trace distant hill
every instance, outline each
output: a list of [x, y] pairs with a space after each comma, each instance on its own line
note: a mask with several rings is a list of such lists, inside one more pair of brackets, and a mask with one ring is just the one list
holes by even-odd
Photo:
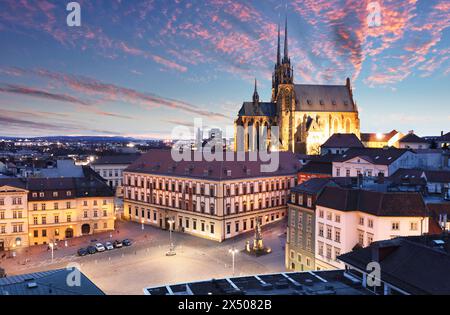
[[50, 141], [73, 142], [77, 141], [78, 142], [129, 142], [150, 141], [157, 141], [161, 139], [138, 139], [129, 137], [111, 136], [55, 136], [33, 137], [4, 137], [0, 136], [0, 139], [11, 140], [26, 140], [24, 139], [33, 140], [39, 140]]

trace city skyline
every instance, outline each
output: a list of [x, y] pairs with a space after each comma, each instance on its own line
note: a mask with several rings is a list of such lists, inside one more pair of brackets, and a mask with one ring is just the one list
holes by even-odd
[[[1, 136], [102, 135], [127, 136], [141, 138], [168, 138], [173, 128], [179, 125], [193, 127], [195, 117], [202, 118], [208, 127], [232, 125], [236, 113], [243, 101], [251, 100], [255, 76], [261, 100], [270, 100], [272, 68], [276, 60], [276, 41], [278, 24], [282, 24], [286, 15], [289, 22], [290, 54], [295, 73], [295, 82], [307, 84], [345, 84], [345, 78], [350, 76], [359, 108], [362, 132], [387, 132], [395, 128], [405, 132], [412, 129], [422, 136], [439, 134], [450, 123], [448, 79], [450, 73], [449, 46], [450, 7], [445, 1], [354, 1], [351, 6], [344, 6], [344, 1], [211, 1], [201, 4], [185, 1], [143, 1], [131, 4], [118, 1], [79, 1], [82, 13], [80, 27], [69, 27], [66, 23], [66, 1], [36, 1], [2, 1], [0, 15], [0, 39], [2, 46], [0, 65], [0, 108]], [[367, 25], [368, 5], [372, 2], [379, 3], [381, 8], [381, 26], [371, 27]]]

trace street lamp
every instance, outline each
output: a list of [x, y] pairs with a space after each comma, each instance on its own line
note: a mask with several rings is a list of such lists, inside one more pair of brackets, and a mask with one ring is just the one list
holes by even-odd
[[238, 252], [238, 250], [234, 248], [230, 249], [229, 248], [229, 252], [232, 256], [232, 263], [233, 277], [235, 274], [235, 256]]
[[54, 244], [52, 241], [49, 245], [51, 249], [51, 260], [53, 264], [54, 254]]
[[172, 226], [175, 222], [174, 219], [170, 219], [167, 221], [169, 224], [169, 231], [170, 243], [169, 252], [166, 253], [166, 256], [172, 256], [176, 255], [176, 251], [175, 253], [172, 239]]
[[144, 219], [141, 219], [141, 228], [143, 232], [144, 229]]

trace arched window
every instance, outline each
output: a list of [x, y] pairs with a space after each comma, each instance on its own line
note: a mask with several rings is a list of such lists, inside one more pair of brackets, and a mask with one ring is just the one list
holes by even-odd
[[346, 122], [345, 127], [346, 133], [350, 133], [351, 131], [351, 123], [350, 119], [347, 119]]
[[338, 119], [334, 119], [333, 122], [333, 133], [338, 133], [339, 131], [339, 123]]

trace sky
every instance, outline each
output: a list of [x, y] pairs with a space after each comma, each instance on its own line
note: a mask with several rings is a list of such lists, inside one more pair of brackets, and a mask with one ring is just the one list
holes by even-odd
[[[450, 131], [450, 2], [446, 0], [240, 0], [79, 0], [81, 11], [81, 26], [67, 26], [67, 0], [0, 0], [0, 136], [102, 135], [147, 138], [169, 138], [175, 126], [187, 126], [193, 130], [194, 118], [202, 119], [204, 128], [231, 126], [242, 103], [251, 99], [256, 77], [261, 101], [271, 101], [271, 75], [276, 58], [277, 26], [288, 18], [289, 51], [295, 74], [295, 83], [318, 84], [344, 84], [347, 77], [351, 77], [355, 100], [359, 108], [362, 132], [414, 131], [423, 137]], [[373, 7], [380, 7], [380, 25], [369, 26], [368, 17]]]

